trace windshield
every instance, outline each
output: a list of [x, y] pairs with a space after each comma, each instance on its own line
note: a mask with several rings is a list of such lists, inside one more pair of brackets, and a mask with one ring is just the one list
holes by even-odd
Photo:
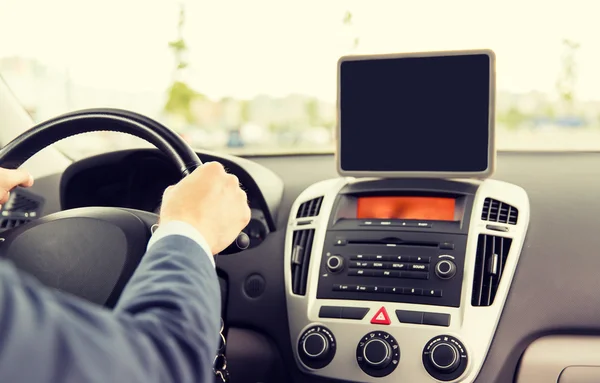
[[[173, 1], [163, 0], [0, 0], [0, 74], [35, 121], [41, 121], [68, 111], [94, 107], [116, 107], [141, 112], [173, 128], [194, 147], [248, 154], [333, 151], [337, 60], [341, 55], [488, 48], [497, 54], [497, 147], [501, 150], [596, 150], [600, 148], [600, 30], [595, 1], [406, 1], [314, 0], [292, 1], [270, 0]], [[140, 146], [140, 140], [118, 134], [95, 133], [65, 140], [60, 148], [73, 159], [113, 149]]]

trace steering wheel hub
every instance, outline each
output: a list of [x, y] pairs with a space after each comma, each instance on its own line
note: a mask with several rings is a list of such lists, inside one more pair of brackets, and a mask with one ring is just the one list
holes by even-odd
[[111, 307], [115, 305], [122, 290], [132, 274], [144, 253], [150, 234], [147, 224], [129, 211], [117, 208], [93, 207], [69, 210], [44, 217], [31, 223], [5, 233], [0, 233], [4, 241], [0, 241], [0, 256], [11, 260], [18, 268], [35, 276], [44, 284], [64, 291], [73, 293], [89, 301]]

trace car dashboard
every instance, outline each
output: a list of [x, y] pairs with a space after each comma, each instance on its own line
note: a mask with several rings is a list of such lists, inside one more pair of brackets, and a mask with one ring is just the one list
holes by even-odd
[[[242, 158], [224, 156], [223, 163], [238, 162], [230, 168], [242, 181], [245, 173], [258, 176], [247, 185], [260, 185], [262, 200], [255, 204], [273, 219], [274, 227], [258, 246], [234, 254], [217, 256], [217, 270], [222, 286], [228, 342], [227, 355], [233, 382], [280, 382], [313, 383], [395, 381], [435, 382], [423, 364], [423, 352], [428, 340], [447, 334], [463, 344], [468, 364], [459, 381], [494, 383], [517, 382], [590, 382], [569, 378], [599, 371], [594, 356], [600, 352], [597, 288], [597, 271], [600, 267], [598, 227], [600, 182], [600, 155], [596, 153], [499, 152], [495, 180], [478, 181], [448, 180], [407, 180], [382, 183], [373, 179], [337, 178], [333, 155], [262, 156]], [[438, 246], [403, 247], [400, 241], [419, 234], [419, 230], [383, 227], [367, 229], [352, 220], [352, 198], [383, 189], [383, 194], [416, 194], [451, 196], [456, 199], [462, 226], [450, 223], [446, 233], [439, 232], [434, 221], [425, 235], [433, 237]], [[75, 201], [69, 199], [69, 178], [79, 178], [77, 168], [100, 175], [90, 163], [121, 165], [106, 168], [111, 171], [135, 172], [134, 163], [119, 162], [132, 155], [169, 163], [158, 151], [137, 150], [111, 153], [74, 163], [65, 173], [39, 178], [31, 189], [13, 192], [14, 202], [4, 204], [0, 230], [62, 210], [61, 202], [84, 207], [87, 196], [94, 196], [90, 188]], [[473, 306], [473, 284], [477, 270], [477, 244], [481, 234], [512, 239], [494, 300], [489, 306]], [[364, 337], [393, 336], [401, 356], [393, 371], [384, 377], [370, 376], [359, 364], [356, 351]], [[311, 367], [315, 361], [301, 359], [300, 339], [313, 326], [326, 328], [336, 340], [334, 357], [322, 368]], [[429, 257], [429, 279], [402, 278], [390, 260], [351, 259], [359, 255], [410, 256]], [[293, 280], [299, 259], [293, 232], [315, 229], [306, 278], [306, 293], [294, 293]], [[491, 222], [482, 218], [489, 198], [509, 205], [516, 224]], [[440, 280], [435, 270], [441, 255], [462, 256], [465, 267], [449, 280]], [[354, 223], [371, 238], [386, 239], [388, 246], [369, 244], [367, 253], [362, 244], [335, 246], [336, 235], [351, 240], [355, 234]], [[351, 294], [329, 291], [330, 296], [320, 296], [320, 289], [344, 282], [358, 290]], [[339, 267], [333, 262], [325, 262], [333, 255], [343, 257], [344, 270], [331, 274], [327, 267]], [[383, 305], [391, 324], [370, 324]], [[150, 212], [169, 181], [156, 179], [161, 184], [147, 207]], [[411, 294], [430, 286], [443, 292], [441, 297]], [[388, 276], [353, 276], [361, 270], [350, 262], [368, 262], [362, 270]], [[312, 210], [307, 202], [322, 198], [316, 217], [301, 217]], [[451, 284], [461, 294], [458, 306], [447, 299]], [[454, 238], [454, 250], [440, 247], [444, 236]], [[20, 211], [4, 215], [9, 208], [35, 210], [36, 216]], [[197, 152], [204, 161], [217, 158], [211, 153]], [[385, 288], [402, 287], [402, 293], [396, 296]], [[267, 198], [281, 192], [280, 185], [286, 185], [279, 199]], [[438, 325], [422, 324], [433, 318], [439, 318]], [[102, 202], [96, 197], [88, 199], [89, 205]], [[405, 264], [425, 265], [406, 258]], [[372, 292], [376, 286], [384, 288], [383, 292]], [[376, 265], [385, 262], [391, 269]]]
[[[391, 179], [332, 177], [306, 185], [286, 212], [282, 210], [283, 180], [272, 171], [248, 160], [199, 152], [202, 161], [218, 160], [239, 178], [248, 195], [253, 217], [245, 231], [251, 238], [251, 248], [243, 252], [230, 251], [218, 256], [217, 261], [229, 326], [231, 339], [257, 336], [253, 329], [235, 325], [253, 316], [241, 319], [237, 304], [258, 310], [274, 295], [269, 313], [283, 308], [287, 315], [285, 333], [295, 367], [311, 381], [332, 379], [350, 382], [435, 381], [474, 381], [482, 367], [495, 334], [524, 243], [529, 221], [529, 198], [522, 188], [510, 183], [492, 180]], [[61, 205], [65, 208], [92, 206], [113, 206], [157, 212], [164, 188], [178, 181], [177, 173], [158, 151], [141, 149], [109, 153], [79, 161], [67, 169], [61, 179]], [[362, 199], [375, 198], [370, 210], [381, 208], [376, 199], [415, 198], [453, 200], [452, 216], [439, 220], [429, 218], [417, 219], [373, 219], [359, 216], [358, 205]], [[281, 268], [275, 263], [269, 272], [249, 272], [245, 262], [261, 264], [261, 252], [273, 247], [273, 236], [282, 239]], [[281, 359], [273, 340], [265, 338], [263, 356], [267, 360]], [[234, 347], [230, 352], [234, 365], [236, 352], [247, 360], [248, 352]], [[262, 324], [285, 321], [280, 318], [262, 318]], [[284, 376], [289, 372], [272, 372]]]

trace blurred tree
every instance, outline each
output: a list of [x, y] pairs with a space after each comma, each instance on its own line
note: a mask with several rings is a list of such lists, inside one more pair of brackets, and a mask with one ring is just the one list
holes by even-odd
[[498, 122], [505, 126], [509, 129], [513, 130], [519, 128], [526, 121], [528, 117], [517, 107], [513, 105], [506, 112], [499, 115], [498, 118]]
[[557, 114], [555, 108], [551, 103], [547, 103], [543, 108], [543, 115], [551, 119], [553, 119], [555, 118]]
[[580, 47], [580, 44], [566, 38], [563, 43], [564, 52], [562, 58], [562, 63], [561, 72], [556, 83], [556, 87], [561, 100], [568, 113], [573, 113], [574, 111], [575, 91], [577, 79], [577, 73], [576, 56], [577, 52]]
[[183, 36], [183, 31], [185, 23], [185, 9], [182, 3], [180, 9], [178, 27], [178, 36], [176, 40], [169, 42], [169, 46], [174, 53], [175, 61], [175, 68], [173, 74], [173, 83], [169, 88], [167, 94], [167, 100], [163, 110], [169, 114], [183, 117], [187, 123], [191, 123], [195, 122], [191, 107], [193, 101], [198, 98], [202, 99], [204, 96], [192, 89], [183, 79], [184, 70], [189, 66], [185, 58], [188, 49]]
[[[351, 29], [353, 25], [353, 15], [350, 11], [346, 11], [346, 13], [345, 13], [342, 21], [344, 26], [345, 26]], [[359, 37], [356, 36], [353, 38], [352, 49], [356, 49], [359, 45], [360, 41]]]
[[246, 123], [250, 122], [250, 102], [246, 100], [242, 101], [241, 100], [240, 113], [240, 119], [242, 123]]
[[308, 121], [311, 127], [317, 127], [320, 123], [319, 103], [318, 99], [313, 97], [307, 100], [305, 104], [305, 110], [308, 117]]

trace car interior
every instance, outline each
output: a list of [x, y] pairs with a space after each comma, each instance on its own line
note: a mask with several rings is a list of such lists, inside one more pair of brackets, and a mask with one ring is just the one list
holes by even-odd
[[[234, 383], [279, 383], [378, 382], [577, 383], [600, 382], [600, 300], [596, 298], [600, 257], [595, 256], [600, 246], [600, 154], [596, 151], [510, 151], [498, 149], [498, 55], [489, 49], [343, 55], [336, 64], [335, 150], [323, 153], [235, 154], [224, 151], [192, 148], [179, 133], [153, 118], [131, 110], [103, 107], [70, 111], [35, 124], [6, 84], [0, 80], [0, 131], [7, 132], [10, 126], [28, 126], [0, 144], [0, 167], [31, 169], [37, 177], [32, 188], [16, 188], [0, 211], [0, 255], [51, 288], [112, 308], [143, 255], [157, 220], [163, 191], [206, 162], [218, 161], [239, 178], [253, 213], [249, 224], [227, 249], [215, 257], [221, 290], [228, 371]], [[56, 142], [92, 132], [115, 132], [141, 138], [151, 146], [113, 150], [72, 160], [55, 149]]]

